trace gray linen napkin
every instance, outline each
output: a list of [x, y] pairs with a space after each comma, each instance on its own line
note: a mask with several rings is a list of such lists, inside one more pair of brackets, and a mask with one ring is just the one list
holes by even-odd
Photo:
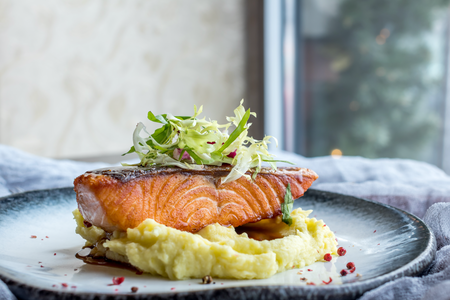
[[0, 197], [15, 193], [39, 189], [45, 189], [72, 186], [74, 178], [83, 173], [89, 170], [109, 166], [104, 163], [87, 163], [68, 160], [58, 160], [40, 157], [27, 153], [11, 147], [0, 144]]
[[[440, 293], [436, 290], [450, 288], [450, 255], [450, 203], [437, 203], [441, 202], [450, 202], [450, 177], [437, 168], [428, 164], [409, 160], [393, 159], [378, 159], [374, 160], [357, 157], [343, 157], [339, 158], [327, 157], [307, 158], [290, 153], [280, 151], [276, 153], [278, 159], [288, 160], [299, 166], [310, 168], [319, 174], [319, 180], [314, 183], [313, 188], [367, 198], [394, 206], [403, 209], [420, 217], [425, 216], [425, 221], [430, 227], [437, 238], [439, 249], [437, 257], [424, 276], [419, 278], [402, 278], [386, 284], [365, 294], [361, 299], [426, 299], [440, 300], [449, 299], [448, 293]], [[86, 163], [48, 159], [34, 156], [4, 145], [0, 145], [0, 196], [6, 195], [20, 191], [71, 186], [75, 177], [90, 169], [108, 166], [102, 163]], [[0, 299], [10, 300], [15, 299], [0, 281]]]
[[6, 285], [0, 280], [0, 300], [17, 300], [15, 296], [11, 293]]

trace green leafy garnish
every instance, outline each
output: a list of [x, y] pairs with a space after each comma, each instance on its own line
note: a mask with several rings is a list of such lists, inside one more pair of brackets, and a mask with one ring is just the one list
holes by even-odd
[[[154, 166], [176, 166], [186, 169], [202, 169], [204, 165], [212, 165], [219, 166], [225, 163], [234, 165], [227, 177], [223, 179], [222, 183], [229, 182], [244, 176], [250, 180], [250, 176], [245, 174], [250, 168], [254, 168], [253, 177], [260, 171], [262, 162], [266, 162], [276, 169], [274, 156], [268, 152], [268, 144], [271, 137], [267, 136], [262, 140], [256, 140], [248, 136], [248, 130], [251, 124], [247, 122], [251, 115], [256, 116], [252, 111], [244, 109], [242, 100], [240, 104], [234, 111], [235, 117], [226, 117], [230, 123], [220, 125], [215, 121], [198, 118], [202, 111], [202, 106], [199, 110], [194, 106], [194, 116], [174, 116], [170, 114], [155, 115], [149, 110], [148, 119], [153, 122], [161, 124], [160, 128], [156, 129], [153, 134], [149, 134], [142, 123], [138, 123], [133, 134], [133, 145], [129, 151], [123, 155], [136, 152], [142, 161], [137, 165], [145, 167]], [[228, 135], [229, 126], [237, 127]], [[146, 138], [141, 136], [142, 131], [148, 134]]]
[[182, 150], [186, 150], [186, 151], [190, 156], [191, 157], [192, 157], [197, 165], [201, 165], [202, 164], [202, 160], [193, 150], [189, 148], [186, 148]]
[[217, 150], [212, 153], [212, 157], [222, 156], [222, 152], [228, 147], [238, 138], [240, 134], [246, 130], [246, 125], [248, 120], [250, 116], [250, 109], [248, 109], [239, 123], [237, 127], [231, 134], [224, 144]]
[[288, 183], [284, 199], [284, 203], [281, 204], [282, 216], [282, 221], [288, 225], [290, 226], [292, 223], [292, 219], [291, 214], [293, 207], [294, 201], [292, 197], [290, 183]]

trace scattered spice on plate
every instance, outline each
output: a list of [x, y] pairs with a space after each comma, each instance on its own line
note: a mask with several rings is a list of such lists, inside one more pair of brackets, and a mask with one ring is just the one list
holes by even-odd
[[33, 239], [36, 239], [38, 237], [35, 235], [31, 235], [32, 240]]
[[337, 250], [338, 255], [340, 256], [344, 256], [346, 253], [346, 249], [342, 247], [339, 247]]
[[300, 280], [304, 281], [308, 280], [304, 277], [301, 277]]
[[330, 261], [332, 260], [332, 257], [330, 253], [326, 253], [324, 256], [324, 260], [329, 262]]
[[124, 282], [125, 278], [123, 277], [113, 277], [113, 280], [112, 278], [113, 283], [112, 284], [108, 284], [108, 286], [117, 285], [119, 285]]
[[352, 262], [348, 262], [346, 266], [348, 269], [351, 269], [355, 267], [355, 264]]
[[315, 283], [311, 282], [307, 282], [307, 285], [315, 285]]
[[203, 277], [202, 280], [202, 284], [209, 284], [213, 282], [213, 278], [209, 275], [207, 275]]
[[307, 271], [312, 272], [310, 271], [314, 271], [311, 269], [307, 269]]
[[175, 287], [172, 287], [171, 290], [175, 290]]
[[373, 233], [376, 233], [376, 231], [375, 229]]
[[132, 293], [136, 293], [138, 291], [138, 287], [133, 286], [132, 288], [131, 286], [131, 291]]
[[62, 283], [62, 285], [61, 283], [62, 287], [67, 288], [68, 286], [68, 284], [66, 283]]
[[341, 276], [346, 276], [348, 273], [348, 271], [344, 269], [340, 271]]
[[332, 278], [330, 277], [329, 276], [329, 281], [325, 282], [327, 281], [322, 281], [323, 283], [327, 285], [331, 283], [332, 282]]

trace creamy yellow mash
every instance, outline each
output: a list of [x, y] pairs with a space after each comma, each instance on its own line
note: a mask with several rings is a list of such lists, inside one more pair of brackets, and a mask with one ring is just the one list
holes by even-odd
[[125, 232], [115, 232], [108, 234], [96, 226], [84, 227], [83, 218], [78, 209], [73, 212], [77, 225], [76, 232], [85, 239], [88, 246], [97, 245], [92, 253], [115, 260], [129, 263], [142, 271], [178, 280], [192, 278], [201, 278], [207, 275], [220, 278], [251, 279], [267, 278], [279, 272], [294, 268], [300, 268], [311, 264], [317, 261], [322, 261], [326, 253], [336, 254], [337, 243], [333, 233], [323, 221], [307, 217], [312, 211], [305, 211], [296, 208], [291, 214], [293, 221], [291, 226], [280, 224], [281, 220], [275, 221], [262, 220], [265, 226], [271, 226], [270, 222], [276, 222], [282, 238], [259, 241], [249, 238], [247, 234], [237, 234], [233, 227], [224, 227], [218, 224], [209, 225], [195, 234], [178, 230], [159, 224], [151, 219], [147, 219], [134, 229], [129, 229]]

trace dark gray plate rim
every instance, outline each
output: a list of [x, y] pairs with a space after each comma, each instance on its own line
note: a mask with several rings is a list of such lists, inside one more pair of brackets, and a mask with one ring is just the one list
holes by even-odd
[[[357, 197], [331, 192], [309, 189], [304, 195], [316, 195], [320, 197], [333, 198], [345, 197], [379, 206], [402, 213], [424, 228], [428, 234], [428, 240], [426, 248], [413, 260], [401, 267], [389, 273], [364, 281], [348, 283], [342, 285], [308, 286], [277, 285], [263, 286], [252, 286], [220, 288], [202, 291], [134, 294], [114, 294], [88, 293], [64, 291], [57, 291], [29, 285], [11, 278], [0, 269], [0, 278], [19, 299], [75, 299], [79, 300], [98, 299], [112, 300], [139, 299], [237, 299], [291, 299], [295, 297], [299, 299], [356, 299], [366, 292], [392, 280], [407, 276], [417, 276], [423, 273], [433, 260], [436, 253], [436, 241], [428, 226], [420, 219], [414, 215], [392, 206]], [[31, 194], [54, 193], [73, 193], [73, 188], [61, 188], [57, 189], [50, 189], [30, 191], [7, 196], [0, 198], [0, 207], [5, 204], [9, 206], [14, 201], [26, 201]]]

